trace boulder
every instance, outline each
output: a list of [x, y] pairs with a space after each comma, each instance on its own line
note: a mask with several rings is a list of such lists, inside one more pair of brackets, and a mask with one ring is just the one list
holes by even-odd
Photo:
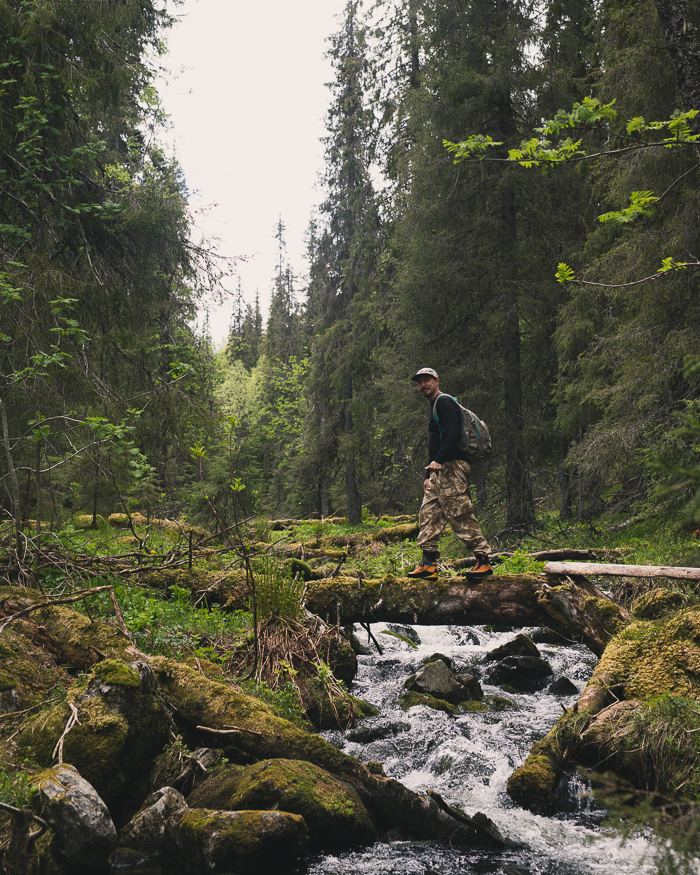
[[405, 681], [404, 686], [407, 691], [430, 696], [456, 705], [465, 700], [483, 698], [483, 692], [477, 679], [469, 675], [457, 675], [440, 659], [426, 665]]
[[279, 868], [281, 863], [291, 868], [296, 860], [306, 852], [308, 840], [307, 828], [303, 816], [282, 811], [225, 811], [198, 809], [184, 809], [168, 820], [166, 845], [170, 863], [175, 869], [184, 870], [193, 875], [205, 875], [209, 873], [232, 872], [242, 875], [264, 871], [266, 866]]
[[187, 801], [193, 807], [226, 810], [281, 810], [301, 815], [306, 822], [311, 846], [316, 849], [338, 848], [370, 844], [377, 840], [376, 833], [358, 793], [349, 783], [339, 780], [323, 769], [308, 762], [285, 759], [273, 759], [246, 767], [226, 766], [219, 769], [195, 789]]
[[526, 635], [520, 633], [514, 638], [502, 645], [486, 653], [482, 660], [483, 663], [496, 662], [510, 656], [528, 656], [536, 658], [541, 658], [540, 652], [533, 641]]
[[165, 848], [167, 824], [171, 817], [185, 810], [187, 806], [185, 798], [176, 790], [171, 787], [163, 787], [148, 797], [141, 809], [120, 832], [118, 846], [109, 858], [111, 867], [124, 869], [157, 864], [163, 856]]
[[578, 688], [567, 677], [561, 677], [551, 682], [548, 688], [548, 692], [553, 695], [560, 696], [570, 696], [578, 693]]
[[489, 683], [522, 692], [534, 692], [542, 688], [553, 672], [548, 662], [540, 657], [524, 656], [508, 656], [501, 660], [488, 672], [486, 679]]
[[42, 816], [51, 827], [54, 835], [53, 846], [58, 855], [68, 866], [77, 868], [103, 865], [110, 853], [117, 844], [117, 833], [108, 809], [92, 785], [81, 776], [72, 765], [58, 765], [35, 776], [31, 781], [38, 790]]

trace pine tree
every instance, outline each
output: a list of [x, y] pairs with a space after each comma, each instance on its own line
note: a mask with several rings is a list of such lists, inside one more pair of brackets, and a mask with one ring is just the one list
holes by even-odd
[[351, 0], [346, 4], [342, 28], [331, 39], [330, 55], [335, 71], [335, 79], [331, 86], [333, 97], [327, 121], [325, 185], [329, 194], [321, 208], [325, 223], [313, 244], [309, 298], [312, 342], [311, 377], [324, 456], [320, 487], [321, 507], [327, 506], [328, 457], [329, 435], [338, 429], [342, 434], [342, 452], [345, 463], [345, 489], [350, 524], [358, 524], [361, 520], [358, 423], [362, 408], [356, 387], [369, 372], [369, 353], [371, 326], [365, 307], [371, 292], [379, 233], [379, 219], [369, 172], [372, 116], [365, 102], [368, 73], [366, 28], [358, 18], [358, 2]]

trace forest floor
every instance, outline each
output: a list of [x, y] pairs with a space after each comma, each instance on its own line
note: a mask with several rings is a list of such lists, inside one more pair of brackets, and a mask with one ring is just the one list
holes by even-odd
[[[49, 647], [38, 660], [42, 668], [24, 672], [7, 667], [19, 657], [6, 633], [3, 653], [7, 677], [0, 677], [0, 745], [6, 754], [0, 767], [0, 803], [22, 807], [31, 797], [28, 766], [18, 759], [11, 742], [30, 718], [66, 705], [88, 670], [106, 655], [125, 659], [130, 641], [135, 651], [150, 659], [169, 658], [266, 702], [279, 715], [301, 728], [344, 725], [362, 714], [363, 703], [349, 697], [344, 683], [352, 679], [351, 629], [321, 623], [310, 630], [298, 606], [307, 585], [342, 575], [359, 582], [402, 579], [420, 558], [414, 518], [367, 519], [361, 526], [349, 526], [345, 519], [294, 521], [254, 520], [223, 539], [186, 524], [134, 516], [128, 528], [120, 514], [91, 528], [91, 518], [79, 514], [58, 533], [44, 527], [39, 540], [35, 523], [24, 531], [24, 562], [17, 563], [17, 553], [7, 549], [2, 593], [4, 624], [18, 607], [18, 585], [27, 589], [21, 605], [33, 603], [37, 614], [31, 614], [10, 627], [38, 647]], [[633, 615], [627, 628], [613, 638], [591, 683], [612, 691], [615, 702], [602, 696], [593, 711], [585, 703], [586, 722], [565, 715], [523, 767], [517, 792], [528, 808], [528, 794], [544, 794], [537, 782], [555, 780], [563, 762], [583, 745], [591, 762], [591, 749], [602, 751], [619, 767], [619, 778], [633, 788], [648, 815], [648, 805], [662, 812], [651, 817], [659, 829], [679, 818], [694, 817], [700, 747], [696, 742], [700, 666], [700, 598], [696, 581], [604, 577], [591, 582]], [[647, 521], [618, 526], [544, 523], [536, 533], [518, 541], [499, 538], [495, 546], [502, 560], [494, 562], [494, 576], [541, 576], [544, 564], [534, 554], [557, 549], [591, 550], [603, 561], [631, 565], [697, 566], [697, 542], [691, 533]], [[59, 643], [45, 643], [54, 634], [45, 613], [62, 604], [91, 621], [105, 621], [124, 635], [120, 657], [109, 644], [91, 642], [94, 653], [86, 657], [65, 637]], [[450, 532], [441, 541], [440, 578], [464, 580], [465, 549]], [[667, 751], [653, 750], [648, 740], [662, 725], [680, 725], [683, 744], [674, 736], [676, 764], [669, 765]], [[656, 671], [647, 691], [634, 680], [646, 658], [663, 662], [661, 641], [671, 641], [668, 660], [663, 672]], [[596, 715], [608, 713], [612, 705], [634, 706], [634, 732], [621, 722], [622, 708], [613, 714], [609, 727]], [[245, 564], [257, 581], [258, 642], [253, 634], [253, 604]], [[629, 756], [641, 733], [650, 756], [642, 762]], [[280, 636], [303, 641], [302, 650], [285, 650]], [[609, 737], [625, 737], [624, 749], [610, 750]], [[692, 792], [674, 787], [682, 775]], [[304, 681], [299, 666], [312, 666]], [[621, 784], [612, 781], [612, 791], [619, 792]]]

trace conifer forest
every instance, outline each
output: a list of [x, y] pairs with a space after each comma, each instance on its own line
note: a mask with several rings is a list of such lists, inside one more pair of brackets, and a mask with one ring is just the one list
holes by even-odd
[[[347, 0], [326, 45], [331, 64], [317, 210], [308, 219], [306, 263], [288, 263], [284, 215], [277, 221], [270, 308], [235, 281], [235, 265], [196, 232], [186, 174], [165, 144], [168, 121], [156, 85], [179, 0], [0, 0], [0, 808], [0, 863], [6, 875], [105, 870], [108, 852], [69, 852], [37, 798], [43, 767], [77, 767], [104, 800], [118, 830], [128, 824], [151, 790], [183, 791], [191, 808], [221, 813], [216, 792], [196, 789], [206, 769], [253, 768], [262, 761], [300, 763], [351, 784], [360, 809], [344, 847], [411, 830], [411, 838], [442, 843], [457, 828], [503, 853], [503, 823], [469, 817], [430, 789], [424, 797], [387, 777], [373, 757], [342, 753], [308, 730], [344, 730], [372, 706], [348, 693], [360, 653], [414, 647], [412, 626], [475, 622], [493, 634], [550, 624], [552, 633], [600, 659], [593, 681], [511, 760], [507, 792], [516, 805], [548, 816], [564, 809], [553, 788], [597, 744], [595, 790], [630, 835], [661, 835], [643, 871], [696, 872], [700, 843], [698, 585], [700, 506], [700, 5], [698, 0], [381, 0]], [[418, 595], [401, 571], [421, 556], [415, 542], [428, 448], [428, 407], [410, 377], [425, 366], [437, 370], [441, 387], [488, 423], [494, 452], [472, 465], [472, 503], [491, 546], [496, 574], [449, 611], [442, 576]], [[147, 739], [120, 785], [113, 764], [81, 765], [79, 737], [99, 723], [91, 685], [146, 686], [146, 673], [169, 701], [138, 737]], [[578, 576], [543, 577], [543, 563], [568, 550], [567, 558], [690, 570], [683, 582]], [[328, 832], [276, 803], [287, 853]], [[227, 342], [218, 349], [196, 315], [217, 296], [231, 307]], [[225, 686], [235, 717], [192, 703], [199, 678], [206, 689]], [[208, 868], [177, 831], [183, 873], [234, 871], [228, 856]], [[441, 570], [452, 583], [468, 561], [463, 544], [445, 534]], [[227, 737], [219, 766], [191, 753]], [[16, 676], [8, 666], [30, 651], [41, 666]], [[663, 671], [644, 673], [649, 651], [664, 653]], [[367, 652], [357, 643], [355, 623], [367, 629]], [[391, 622], [383, 642], [369, 622]], [[115, 868], [137, 865], [129, 855], [110, 859]], [[355, 669], [342, 674], [345, 650]], [[305, 625], [303, 605], [319, 622]], [[674, 751], [657, 746], [673, 735]]]

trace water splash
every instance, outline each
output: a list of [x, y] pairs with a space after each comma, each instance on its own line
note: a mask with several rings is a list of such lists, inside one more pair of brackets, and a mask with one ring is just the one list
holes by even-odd
[[[302, 870], [308, 875], [451, 875], [464, 873], [504, 875], [639, 875], [654, 870], [651, 846], [642, 836], [622, 842], [601, 826], [604, 816], [591, 799], [586, 781], [574, 772], [561, 797], [562, 812], [554, 817], [537, 816], [514, 805], [506, 794], [506, 782], [512, 771], [524, 761], [532, 744], [552, 728], [561, 712], [561, 706], [571, 707], [578, 696], [556, 697], [544, 691], [532, 694], [505, 694], [519, 709], [451, 716], [421, 706], [403, 713], [397, 702], [404, 680], [419, 668], [424, 658], [437, 652], [451, 658], [457, 671], [480, 675], [485, 694], [504, 696], [502, 689], [484, 683], [482, 658], [487, 651], [513, 638], [513, 633], [489, 632], [481, 628], [415, 626], [420, 642], [417, 649], [391, 637], [378, 634], [387, 627], [376, 623], [372, 632], [380, 639], [384, 653], [360, 657], [360, 668], [352, 692], [379, 707], [381, 715], [364, 722], [355, 731], [323, 733], [327, 740], [363, 761], [381, 761], [386, 773], [416, 791], [436, 790], [450, 803], [470, 813], [481, 811], [490, 817], [508, 839], [523, 845], [525, 849], [503, 852], [463, 852], [417, 842], [379, 844], [364, 850], [338, 855], [325, 855], [308, 861]], [[598, 661], [583, 645], [557, 646], [542, 644], [538, 647], [558, 677], [565, 676], [581, 691]]]

